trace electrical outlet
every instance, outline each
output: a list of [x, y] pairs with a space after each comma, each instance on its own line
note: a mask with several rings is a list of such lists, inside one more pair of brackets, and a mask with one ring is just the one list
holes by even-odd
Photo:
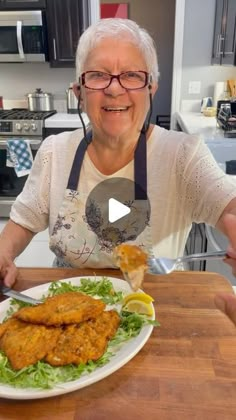
[[190, 81], [189, 84], [189, 88], [188, 90], [189, 94], [200, 94], [201, 84], [201, 82], [199, 81]]

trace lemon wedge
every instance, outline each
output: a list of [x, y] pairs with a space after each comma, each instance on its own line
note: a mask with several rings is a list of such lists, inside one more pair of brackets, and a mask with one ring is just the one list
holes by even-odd
[[154, 300], [151, 296], [145, 293], [140, 293], [140, 292], [138, 293], [132, 293], [124, 297], [124, 301], [123, 299], [124, 304], [128, 303], [129, 301], [134, 300], [144, 302], [148, 304], [149, 303], [153, 302]]
[[144, 314], [150, 316], [151, 316], [154, 314], [153, 305], [152, 307], [151, 303], [148, 303], [138, 300], [133, 299], [129, 301], [123, 306], [123, 310], [130, 312], [135, 312], [140, 314]]

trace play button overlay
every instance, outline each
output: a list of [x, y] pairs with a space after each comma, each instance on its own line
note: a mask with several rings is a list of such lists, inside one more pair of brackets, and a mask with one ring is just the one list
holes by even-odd
[[150, 203], [148, 198], [143, 190], [135, 182], [125, 178], [115, 177], [106, 180], [98, 184], [90, 193], [87, 199], [85, 209], [85, 220], [88, 224], [90, 229], [97, 235], [101, 246], [111, 248], [123, 242], [134, 241], [144, 230], [149, 224], [151, 212]]
[[111, 198], [110, 200], [109, 198], [109, 202], [108, 207], [109, 205], [108, 212], [108, 219], [110, 223], [116, 222], [118, 220], [130, 213], [131, 211], [129, 207], [123, 204], [115, 199]]

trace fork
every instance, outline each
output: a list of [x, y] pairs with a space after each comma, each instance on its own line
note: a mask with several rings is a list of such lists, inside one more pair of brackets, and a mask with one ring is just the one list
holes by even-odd
[[148, 259], [148, 272], [151, 274], [168, 274], [172, 272], [175, 268], [177, 263], [178, 264], [184, 262], [194, 261], [196, 260], [221, 259], [227, 256], [227, 255], [226, 251], [219, 251], [215, 252], [211, 252], [191, 254], [186, 256], [179, 257], [175, 259], [167, 258], [163, 257], [155, 258], [152, 257]]
[[30, 304], [35, 305], [42, 303], [42, 301], [33, 298], [22, 293], [16, 291], [1, 284], [1, 281], [0, 283], [0, 293], [1, 293], [6, 296], [22, 301]]

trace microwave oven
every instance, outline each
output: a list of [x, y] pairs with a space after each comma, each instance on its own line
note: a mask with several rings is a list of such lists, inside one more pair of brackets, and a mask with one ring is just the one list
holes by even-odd
[[0, 62], [41, 62], [48, 61], [47, 29], [46, 24], [46, 16], [44, 10], [21, 10], [19, 11], [0, 11]]

